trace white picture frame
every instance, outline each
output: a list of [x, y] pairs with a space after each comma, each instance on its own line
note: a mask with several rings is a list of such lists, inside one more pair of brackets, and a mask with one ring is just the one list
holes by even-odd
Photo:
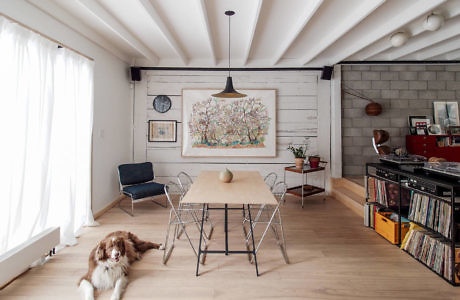
[[238, 89], [247, 96], [243, 98], [218, 98], [210, 96], [221, 91], [216, 89], [182, 89], [182, 157], [276, 157], [276, 89]]
[[433, 107], [434, 123], [439, 124], [442, 128], [446, 128], [450, 126], [459, 126], [460, 124], [459, 119], [458, 102], [454, 101], [447, 102], [445, 101], [437, 101], [433, 103]]

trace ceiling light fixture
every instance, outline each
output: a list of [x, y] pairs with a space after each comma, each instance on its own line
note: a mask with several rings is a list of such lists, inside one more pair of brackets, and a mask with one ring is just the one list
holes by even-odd
[[245, 94], [243, 94], [236, 91], [233, 87], [232, 77], [230, 75], [230, 17], [236, 13], [233, 11], [225, 11], [225, 15], [227, 15], [229, 24], [228, 27], [229, 34], [228, 35], [228, 75], [225, 88], [222, 92], [215, 94], [211, 95], [214, 97], [225, 98], [242, 98], [248, 96]]
[[442, 25], [444, 21], [443, 15], [437, 14], [432, 13], [426, 17], [423, 23], [424, 30], [425, 29], [431, 31], [435, 31], [439, 29]]
[[403, 45], [407, 42], [408, 38], [408, 36], [406, 33], [402, 32], [399, 32], [392, 34], [390, 38], [390, 41], [393, 47], [399, 47]]

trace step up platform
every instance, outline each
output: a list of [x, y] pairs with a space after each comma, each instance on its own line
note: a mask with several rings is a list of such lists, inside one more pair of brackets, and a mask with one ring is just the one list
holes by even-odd
[[363, 216], [363, 206], [365, 202], [365, 198], [364, 175], [362, 181], [362, 185], [359, 184], [360, 180], [357, 178], [338, 178], [332, 179], [331, 195], [336, 199], [356, 213], [361, 216]]

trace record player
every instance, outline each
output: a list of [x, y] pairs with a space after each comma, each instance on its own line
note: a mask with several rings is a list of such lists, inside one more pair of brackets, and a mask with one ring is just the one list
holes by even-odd
[[425, 162], [426, 162], [426, 158], [422, 156], [415, 155], [409, 154], [403, 155], [390, 154], [386, 155], [381, 155], [379, 158], [382, 163], [389, 164], [399, 168], [400, 169], [411, 172], [414, 172], [415, 169], [423, 167]]
[[428, 173], [439, 175], [446, 177], [448, 177], [457, 181], [460, 181], [460, 162], [426, 162], [424, 165], [423, 169]]

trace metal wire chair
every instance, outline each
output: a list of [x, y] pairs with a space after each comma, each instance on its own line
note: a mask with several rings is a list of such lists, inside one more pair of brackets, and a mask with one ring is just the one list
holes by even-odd
[[264, 181], [270, 188], [270, 190], [272, 190], [276, 182], [277, 178], [277, 174], [275, 172], [271, 172], [265, 176]]
[[[284, 182], [279, 182], [274, 185], [272, 192], [278, 202], [278, 204], [274, 206], [272, 205], [262, 205], [259, 209], [257, 214], [252, 223], [253, 231], [257, 224], [268, 224], [264, 231], [257, 245], [256, 250], [256, 254], [259, 249], [266, 235], [269, 228], [271, 228], [273, 232], [284, 259], [286, 263], [289, 263], [286, 250], [285, 238], [284, 233], [281, 216], [279, 208], [284, 199], [286, 194], [287, 186]], [[251, 231], [249, 231], [246, 236], [246, 243], [248, 246], [249, 240], [251, 237]], [[276, 227], [276, 225], [279, 226], [279, 233]]]
[[193, 181], [190, 175], [189, 176], [186, 172], [180, 171], [177, 176], [177, 180], [181, 189], [183, 194], [185, 195], [185, 194], [190, 188], [193, 183]]
[[[177, 178], [178, 183], [181, 189], [182, 195], [183, 198], [190, 188], [193, 183], [193, 181], [190, 175], [183, 171], [178, 173]], [[210, 239], [213, 232], [214, 226], [209, 216], [209, 210], [206, 209], [205, 220], [207, 223], [209, 220], [210, 227], [207, 233], [204, 229], [203, 233], [205, 238]], [[184, 209], [186, 208], [190, 208], [196, 219], [198, 219], [199, 214], [197, 214], [197, 210], [201, 212], [202, 206], [201, 204], [181, 204]], [[182, 231], [180, 228], [177, 234], [177, 238], [180, 238]]]
[[[186, 230], [186, 225], [194, 223], [199, 233], [200, 231], [200, 226], [201, 222], [196, 215], [196, 211], [202, 211], [202, 209], [181, 205], [180, 201], [183, 196], [182, 188], [174, 182], [170, 182], [165, 185], [164, 190], [168, 201], [170, 205], [170, 211], [168, 224], [164, 246], [165, 246], [163, 257], [163, 264], [166, 264], [170, 256], [175, 245], [175, 242], [178, 237], [179, 230], [184, 233], [195, 255], [198, 256], [197, 252]], [[174, 207], [173, 195], [179, 196], [179, 204]], [[170, 234], [172, 229], [173, 229], [172, 239]], [[205, 238], [204, 241], [205, 248], [207, 247]]]
[[[264, 181], [270, 189], [270, 191], [272, 191], [277, 179], [277, 175], [275, 172], [271, 172], [264, 177]], [[243, 227], [245, 223], [249, 221], [248, 217], [247, 216], [245, 207], [243, 205]], [[260, 210], [260, 206], [256, 205], [252, 205], [253, 208], [259, 208]]]

